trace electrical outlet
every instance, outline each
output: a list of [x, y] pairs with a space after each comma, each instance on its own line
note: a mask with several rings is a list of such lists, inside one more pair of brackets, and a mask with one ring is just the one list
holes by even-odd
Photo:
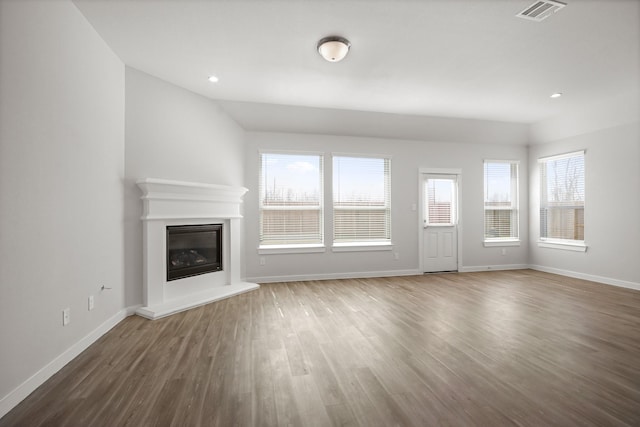
[[395, 260], [399, 260], [400, 256], [399, 252], [394, 252], [394, 258]]
[[94, 309], [94, 296], [89, 296], [88, 299], [88, 310], [90, 311]]
[[266, 263], [266, 258], [264, 257], [260, 257], [260, 258], [259, 262], [261, 266], [264, 266]]
[[504, 256], [507, 255], [507, 250], [506, 248], [502, 248], [501, 254]]
[[69, 324], [70, 322], [70, 308], [67, 308], [63, 310], [63, 326], [65, 326]]

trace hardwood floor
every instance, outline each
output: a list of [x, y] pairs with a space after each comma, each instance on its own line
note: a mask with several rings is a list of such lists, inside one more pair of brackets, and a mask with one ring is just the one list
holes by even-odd
[[0, 420], [0, 426], [170, 426], [334, 425], [389, 426], [397, 425], [532, 426], [640, 426], [640, 292], [530, 270], [512, 271], [267, 284], [255, 291], [152, 322], [136, 316], [125, 319]]

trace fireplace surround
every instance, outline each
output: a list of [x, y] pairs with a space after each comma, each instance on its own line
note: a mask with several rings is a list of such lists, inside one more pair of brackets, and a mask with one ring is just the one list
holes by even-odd
[[[258, 284], [245, 282], [241, 278], [241, 210], [242, 198], [247, 188], [148, 178], [136, 182], [142, 191], [143, 211], [143, 305], [135, 313], [150, 319], [155, 319], [258, 288]], [[220, 255], [219, 260], [206, 260], [207, 256], [218, 258], [208, 243], [204, 244], [197, 240], [192, 244], [198, 247], [195, 254], [175, 252], [177, 264], [195, 264], [196, 269], [176, 280], [168, 274], [167, 262], [171, 262], [171, 254], [168, 249], [168, 230], [192, 231], [205, 226], [214, 226], [217, 251]], [[204, 274], [196, 268], [206, 263], [214, 266]], [[187, 246], [186, 242], [178, 245]]]

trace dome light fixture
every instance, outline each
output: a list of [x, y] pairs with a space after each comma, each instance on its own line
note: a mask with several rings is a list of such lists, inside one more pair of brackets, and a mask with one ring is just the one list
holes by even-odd
[[549, 97], [555, 99], [561, 97], [563, 94], [560, 92], [555, 92], [557, 93], [554, 93]]
[[328, 36], [320, 40], [317, 45], [317, 49], [320, 55], [326, 60], [330, 62], [337, 62], [343, 60], [349, 51], [351, 44], [347, 39], [339, 36]]

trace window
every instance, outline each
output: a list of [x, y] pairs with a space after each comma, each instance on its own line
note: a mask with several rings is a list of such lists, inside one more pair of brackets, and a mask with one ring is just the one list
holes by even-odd
[[540, 171], [540, 241], [574, 244], [584, 244], [584, 222], [585, 186], [584, 151], [539, 159]]
[[519, 237], [518, 182], [518, 162], [514, 161], [486, 160], [484, 164], [484, 243], [497, 243], [516, 242]]
[[333, 156], [333, 202], [334, 246], [344, 246], [362, 244], [389, 244], [391, 237], [390, 192], [390, 158], [373, 158], [338, 156]]
[[260, 211], [260, 247], [278, 245], [318, 245], [323, 243], [323, 159], [322, 155], [300, 154], [260, 153], [259, 207]]
[[440, 175], [442, 176], [431, 176], [427, 178], [424, 188], [425, 194], [424, 193], [425, 209], [424, 220], [426, 225], [433, 226], [449, 226], [456, 225], [457, 221], [456, 205], [457, 197], [456, 193], [457, 189], [457, 178], [454, 176]]

